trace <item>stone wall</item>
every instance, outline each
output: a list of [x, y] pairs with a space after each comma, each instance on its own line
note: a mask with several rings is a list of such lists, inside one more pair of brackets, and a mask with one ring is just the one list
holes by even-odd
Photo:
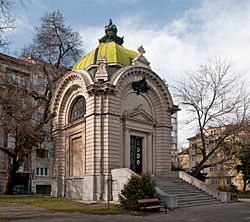
[[[171, 115], [173, 103], [166, 85], [159, 77], [148, 68], [129, 66], [114, 73], [110, 80], [104, 83], [95, 83], [87, 76], [91, 75], [87, 71], [71, 72], [67, 73], [59, 85], [54, 97], [52, 109], [55, 114], [53, 133], [55, 142], [53, 172], [54, 180], [53, 196], [59, 196], [76, 197], [76, 194], [81, 196], [83, 200], [97, 200], [101, 199], [106, 200], [108, 195], [108, 179], [112, 170], [125, 167], [130, 168], [130, 140], [131, 136], [137, 136], [142, 138], [142, 172], [157, 175], [167, 173], [171, 168], [171, 148], [172, 144], [171, 131]], [[84, 162], [78, 165], [78, 170], [79, 174], [75, 176], [67, 173], [70, 163], [69, 159], [72, 136], [76, 137], [80, 132], [82, 135], [82, 152], [78, 153]], [[80, 95], [85, 97], [87, 110], [85, 116], [69, 125], [68, 118], [72, 101]], [[150, 89], [148, 93], [138, 95], [132, 90], [131, 86], [134, 81], [140, 80], [145, 77]]]

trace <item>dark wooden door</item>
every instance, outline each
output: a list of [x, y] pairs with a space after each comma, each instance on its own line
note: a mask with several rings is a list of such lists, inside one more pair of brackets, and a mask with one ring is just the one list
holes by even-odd
[[142, 173], [142, 139], [144, 138], [135, 136], [130, 136], [130, 169], [137, 173], [138, 174]]

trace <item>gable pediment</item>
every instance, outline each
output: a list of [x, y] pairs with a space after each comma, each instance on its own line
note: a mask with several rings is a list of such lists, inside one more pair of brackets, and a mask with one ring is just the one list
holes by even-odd
[[128, 119], [141, 122], [152, 124], [156, 124], [156, 120], [144, 110], [143, 109], [142, 105], [140, 105], [134, 110], [130, 111], [126, 111], [123, 113], [123, 117], [126, 119]]

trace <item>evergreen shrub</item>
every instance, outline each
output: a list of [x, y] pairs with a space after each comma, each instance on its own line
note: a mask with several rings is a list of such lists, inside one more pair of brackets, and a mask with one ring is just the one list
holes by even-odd
[[123, 208], [125, 209], [132, 210], [136, 210], [137, 208], [138, 199], [151, 198], [159, 197], [156, 191], [156, 184], [149, 174], [142, 174], [141, 176], [133, 175], [131, 177], [128, 181], [124, 186], [119, 196], [120, 202]]

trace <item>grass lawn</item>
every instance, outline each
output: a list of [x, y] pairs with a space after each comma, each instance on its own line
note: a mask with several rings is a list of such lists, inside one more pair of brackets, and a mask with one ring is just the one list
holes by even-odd
[[[80, 203], [64, 198], [58, 198], [46, 196], [26, 196], [10, 195], [4, 196], [6, 195], [0, 195], [0, 207], [6, 206], [23, 205], [30, 205], [56, 211], [69, 212], [79, 212], [93, 214], [123, 214], [127, 211], [125, 211], [118, 205], [114, 204], [110, 204], [109, 210], [107, 204], [103, 204], [99, 203], [95, 204], [88, 204]], [[1, 218], [0, 221], [1, 222]]]

